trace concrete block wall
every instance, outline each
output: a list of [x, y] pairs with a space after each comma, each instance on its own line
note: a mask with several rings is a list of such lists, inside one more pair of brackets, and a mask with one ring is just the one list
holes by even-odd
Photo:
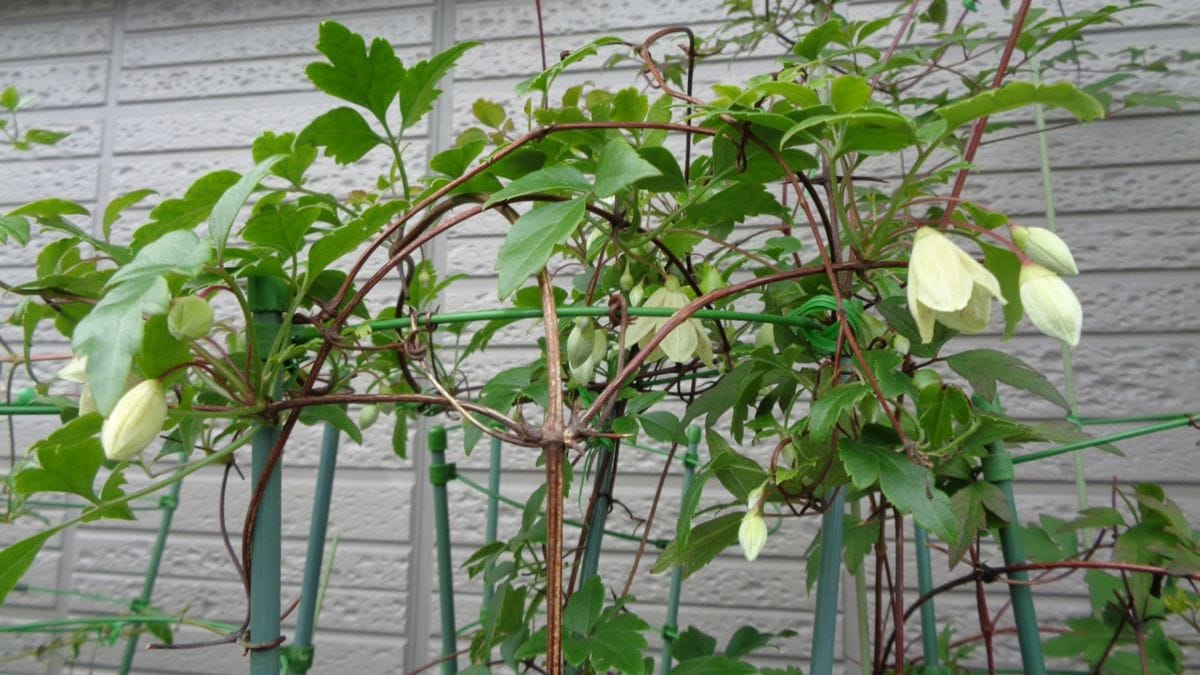
[[[386, 36], [406, 63], [465, 39], [485, 43], [467, 54], [429, 123], [414, 131], [410, 151], [417, 160], [451, 144], [454, 134], [472, 122], [470, 107], [476, 97], [508, 102], [514, 84], [540, 69], [536, 18], [531, 0], [263, 0], [11, 0], [0, 4], [0, 82], [39, 96], [23, 123], [70, 131], [72, 137], [55, 148], [0, 158], [0, 211], [49, 195], [76, 199], [95, 211], [130, 188], [153, 187], [165, 198], [177, 196], [200, 174], [221, 168], [249, 169], [249, 143], [261, 130], [290, 131], [333, 105], [303, 78], [320, 19], [337, 19], [360, 33]], [[1200, 301], [1200, 198], [1192, 187], [1200, 176], [1200, 115], [1194, 107], [1178, 112], [1139, 110], [1049, 136], [1061, 227], [1084, 272], [1073, 284], [1085, 307], [1087, 334], [1075, 357], [1082, 411], [1093, 416], [1195, 409], [1200, 397], [1197, 311]], [[385, 433], [376, 427], [362, 447], [342, 446], [330, 533], [341, 538], [318, 633], [316, 672], [390, 673], [411, 670], [436, 654], [438, 617], [424, 456], [418, 436], [410, 462], [392, 458]], [[794, 664], [808, 653], [812, 599], [803, 591], [804, 565], [815, 522], [788, 520], [753, 567], [732, 550], [686, 583], [680, 621], [726, 638], [740, 623], [799, 632], [763, 661]], [[238, 623], [245, 603], [216, 531], [217, 472], [207, 472], [187, 481], [154, 602], [171, 612]], [[58, 535], [38, 559], [28, 583], [122, 597], [135, 596], [157, 521], [151, 513], [135, 524], [99, 524]], [[723, 16], [719, 0], [664, 2], [543, 0], [549, 56], [609, 33], [636, 41], [663, 25], [686, 24], [709, 33]], [[1087, 463], [1093, 490], [1102, 495], [1112, 477], [1166, 481], [1189, 514], [1200, 520], [1200, 458], [1191, 429], [1121, 444], [1131, 461], [1093, 453]], [[970, 192], [1030, 225], [1044, 220], [1036, 142], [1032, 136], [984, 148]], [[1095, 35], [1109, 64], [1122, 46], [1149, 47], [1154, 55], [1193, 46], [1200, 9], [1192, 0], [1165, 0]], [[472, 308], [495, 306], [491, 260], [505, 230], [500, 222], [483, 220], [463, 228], [434, 252], [445, 270], [471, 276], [445, 299], [449, 307]], [[316, 434], [299, 434], [289, 451], [285, 472], [285, 600], [297, 592], [317, 456]], [[1073, 506], [1070, 459], [1062, 458], [1020, 471], [1021, 507], [1067, 514]], [[240, 649], [229, 647], [138, 655], [137, 672], [230, 673], [246, 669]], [[27, 593], [13, 595], [0, 613], [0, 624], [110, 611], [83, 598]], [[661, 464], [656, 457], [626, 452], [617, 494], [635, 515], [645, 516]], [[454, 559], [461, 564], [482, 541], [482, 497], [453, 484]], [[661, 621], [666, 579], [647, 574], [657, 553], [649, 550], [633, 587], [639, 610], [651, 623]], [[771, 49], [762, 56], [712, 62], [698, 72], [697, 90], [771, 67]], [[499, 337], [485, 370], [507, 368], [529, 358], [538, 331], [521, 327]], [[1061, 382], [1059, 347], [1025, 327], [1009, 346]], [[521, 499], [541, 480], [531, 452], [505, 452], [504, 492]], [[382, 154], [354, 173], [319, 161], [318, 182], [325, 188], [345, 194], [386, 167]], [[0, 248], [0, 276], [7, 282], [26, 279], [37, 246]], [[596, 60], [561, 81], [641, 86], [634, 70], [601, 71]], [[601, 570], [608, 585], [622, 584], [637, 547], [616, 541]], [[460, 626], [477, 617], [480, 585], [460, 574], [456, 582]], [[1200, 92], [1200, 67], [1193, 61], [1158, 79], [1157, 85], [1191, 93]], [[1078, 587], [1066, 585], [1049, 593], [1045, 611], [1057, 617], [1084, 608]], [[652, 532], [657, 538], [673, 532], [679, 476], [672, 475]], [[973, 595], [951, 595], [939, 605], [967, 634], [971, 629]], [[61, 662], [51, 658], [0, 664], [5, 672], [65, 673]], [[39, 418], [16, 427], [17, 453], [54, 426]], [[247, 496], [245, 483], [234, 479], [227, 509], [235, 537]], [[120, 645], [82, 655], [99, 672], [108, 672], [120, 658]], [[486, 475], [486, 451], [453, 458], [477, 481]], [[1011, 412], [1034, 419], [1053, 416], [1055, 411], [1013, 397]], [[0, 660], [37, 645], [37, 641], [0, 635]], [[856, 16], [881, 16], [895, 3], [870, 0], [849, 5]], [[0, 526], [0, 545], [17, 541], [34, 526]], [[135, 208], [116, 225], [125, 234], [147, 213]], [[502, 510], [502, 532], [512, 532], [520, 514]], [[617, 510], [612, 527], [630, 532], [634, 525]], [[996, 344], [995, 334], [966, 340], [976, 347]], [[1096, 0], [1071, 0], [1067, 8], [1100, 6]], [[21, 336], [7, 325], [0, 333], [12, 345]], [[38, 348], [58, 352], [66, 346], [45, 341]], [[988, 4], [984, 17], [999, 21], [999, 10]], [[1014, 120], [1018, 132], [1032, 127], [1028, 118]], [[3, 296], [0, 309], [10, 311], [15, 300]], [[747, 449], [763, 460], [768, 448]], [[574, 499], [567, 517], [579, 517]]]

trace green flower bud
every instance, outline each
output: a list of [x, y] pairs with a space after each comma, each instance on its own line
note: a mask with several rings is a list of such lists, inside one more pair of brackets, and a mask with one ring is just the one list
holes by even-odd
[[635, 281], [627, 266], [619, 279], [620, 289], [628, 293], [634, 286]]
[[1013, 243], [1028, 255], [1032, 261], [1060, 275], [1078, 275], [1078, 269], [1068, 246], [1058, 235], [1048, 229], [1036, 227], [1012, 226], [1011, 230]]
[[214, 313], [212, 306], [205, 300], [197, 296], [184, 296], [173, 301], [167, 317], [168, 330], [176, 339], [188, 341], [197, 340], [207, 335], [212, 328]]
[[134, 457], [156, 439], [162, 429], [167, 417], [167, 407], [164, 390], [158, 380], [152, 379], [141, 382], [128, 391], [120, 398], [109, 417], [104, 421], [101, 432], [101, 442], [107, 458], [116, 461], [123, 461]]
[[1080, 339], [1082, 323], [1082, 308], [1076, 296], [1067, 284], [1060, 277], [1050, 270], [1037, 264], [1030, 263], [1022, 266], [1019, 279], [1020, 296], [1025, 312], [1035, 326], [1046, 335], [1056, 338], [1071, 346], [1077, 346]]
[[631, 289], [629, 292], [628, 298], [631, 306], [640, 306], [642, 302], [645, 293], [643, 284], [639, 283]]
[[773, 350], [778, 346], [775, 340], [775, 328], [773, 324], [761, 324], [755, 338], [755, 347], [760, 348], [767, 347]]
[[378, 419], [380, 412], [379, 406], [375, 404], [367, 404], [362, 407], [359, 414], [359, 427], [364, 430], [373, 425]]
[[768, 528], [760, 511], [755, 510], [746, 513], [741, 522], [738, 534], [739, 543], [747, 561], [754, 561], [764, 548], [768, 535]]

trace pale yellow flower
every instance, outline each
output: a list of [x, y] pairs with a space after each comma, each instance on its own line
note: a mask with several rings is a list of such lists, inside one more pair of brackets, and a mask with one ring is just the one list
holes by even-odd
[[916, 323], [923, 342], [929, 342], [933, 336], [935, 321], [962, 332], [977, 333], [986, 328], [990, 319], [991, 301], [994, 297], [1004, 304], [998, 281], [994, 275], [934, 227], [921, 227], [915, 233], [908, 274], [907, 295], [909, 309]]
[[[700, 320], [691, 318], [674, 329], [664, 338], [650, 358], [657, 359], [663, 356], [676, 363], [687, 363], [697, 356], [708, 366], [713, 367], [713, 354], [710, 340]], [[648, 297], [642, 307], [680, 309], [691, 301], [674, 277], [667, 277], [664, 285]], [[631, 343], [637, 343], [644, 349], [670, 318], [642, 316], [636, 318], [627, 331], [626, 340]]]

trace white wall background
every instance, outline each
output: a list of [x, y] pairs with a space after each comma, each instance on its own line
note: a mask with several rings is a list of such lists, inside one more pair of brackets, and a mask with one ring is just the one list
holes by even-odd
[[[370, 36], [385, 35], [407, 62], [468, 38], [486, 43], [467, 55], [430, 122], [411, 139], [416, 158], [449, 146], [454, 131], [470, 123], [470, 105], [478, 96], [505, 101], [516, 83], [541, 67], [532, 0], [406, 2], [401, 0], [10, 0], [0, 4], [0, 83], [40, 97], [23, 122], [72, 132], [59, 147], [0, 159], [0, 212], [39, 197], [62, 196], [95, 208], [129, 189], [152, 186], [165, 196], [179, 196], [197, 175], [220, 168], [249, 169], [249, 143], [261, 130], [292, 131], [333, 105], [304, 79], [319, 19], [334, 19]], [[1180, 113], [1144, 110], [1050, 136], [1061, 228], [1084, 272], [1073, 284], [1085, 307], [1087, 334], [1075, 357], [1083, 412], [1098, 416], [1196, 409], [1200, 400], [1200, 210], [1200, 114], [1193, 108]], [[436, 649], [437, 613], [428, 511], [423, 455], [418, 444], [409, 463], [391, 458], [384, 435], [376, 433], [364, 448], [345, 443], [341, 451], [330, 531], [341, 539], [318, 633], [315, 672], [399, 673], [425, 662]], [[817, 523], [789, 523], [751, 570], [734, 550], [686, 583], [680, 623], [725, 636], [742, 623], [800, 631], [769, 661], [807, 663], [811, 600], [802, 590], [805, 550]], [[243, 610], [241, 590], [216, 533], [217, 472], [206, 472], [187, 480], [154, 599], [165, 610], [237, 623]], [[59, 535], [37, 559], [29, 583], [133, 599], [138, 592], [157, 520], [151, 513], [137, 524], [103, 523]], [[609, 32], [635, 40], [662, 26], [685, 23], [706, 34], [722, 17], [719, 0], [652, 2], [632, 0], [543, 0], [550, 57]], [[1166, 482], [1189, 514], [1200, 520], [1200, 458], [1195, 431], [1183, 430], [1121, 445], [1131, 460], [1089, 454], [1089, 477], [1098, 496], [1113, 476]], [[1042, 222], [1042, 192], [1034, 137], [983, 148], [984, 177], [973, 177], [967, 189], [1028, 225]], [[1159, 5], [1095, 35], [1103, 52], [1136, 45], [1158, 55], [1194, 47], [1200, 7], [1194, 0], [1160, 0]], [[320, 434], [301, 433], [289, 448], [285, 473], [285, 602], [298, 592]], [[447, 302], [455, 308], [483, 308], [494, 302], [490, 261], [504, 231], [487, 223], [466, 228], [439, 251], [444, 268], [472, 276]], [[1069, 458], [1020, 469], [1021, 506], [1068, 514], [1074, 505]], [[221, 647], [199, 651], [139, 654], [138, 672], [232, 673], [246, 670], [240, 650]], [[9, 624], [112, 610], [78, 597], [16, 593], [0, 612], [0, 623]], [[452, 485], [456, 562], [482, 543], [482, 497]], [[654, 457], [627, 455], [617, 492], [634, 512], [644, 515], [660, 465]], [[540, 474], [528, 452], [511, 452], [505, 457], [505, 492], [520, 499], [537, 485]], [[1061, 380], [1058, 344], [1026, 330], [1011, 343], [1020, 354]], [[634, 590], [646, 619], [661, 622], [667, 580], [644, 573], [655, 556], [650, 552]], [[322, 164], [320, 185], [344, 193], [365, 182], [388, 161], [381, 152], [367, 171], [353, 174]], [[36, 250], [0, 247], [0, 275], [7, 283], [25, 279]], [[1083, 607], [1073, 588], [1046, 590], [1040, 608], [1044, 619], [1061, 618]], [[761, 68], [765, 59], [708, 64], [698, 80], [699, 87]], [[518, 362], [529, 354], [530, 333], [510, 332], [497, 342], [495, 365]], [[967, 592], [940, 598], [939, 611], [971, 630], [974, 598]], [[617, 543], [601, 565], [606, 582], [621, 583], [632, 559], [632, 547]], [[1159, 85], [1190, 93], [1200, 92], [1200, 70], [1194, 62], [1160, 79]], [[460, 626], [478, 615], [479, 587], [463, 578], [457, 587]], [[17, 453], [51, 428], [51, 421], [22, 419], [16, 427]], [[0, 664], [3, 672], [69, 672], [54, 658]], [[117, 647], [86, 648], [82, 659], [103, 673], [121, 658]], [[584, 70], [567, 78], [637, 85], [633, 73]], [[35, 646], [43, 638], [0, 636], [0, 660]], [[450, 458], [481, 481], [485, 475], [486, 453]], [[231, 528], [236, 532], [246, 500], [244, 484], [236, 484], [230, 497]], [[668, 497], [659, 512], [656, 535], [673, 529], [675, 497]], [[13, 543], [35, 526], [0, 526], [0, 544]], [[1053, 412], [1013, 400], [1010, 411], [1033, 419]], [[879, 15], [894, 2], [852, 2], [852, 11]], [[134, 227], [145, 212], [134, 211], [121, 222]], [[3, 337], [19, 343], [20, 335], [5, 326]], [[1071, 0], [1068, 9], [1103, 3]], [[15, 299], [3, 296], [0, 307], [11, 311]], [[48, 354], [66, 345], [38, 344]], [[503, 511], [502, 527], [519, 516]], [[617, 511], [613, 523], [629, 529]]]

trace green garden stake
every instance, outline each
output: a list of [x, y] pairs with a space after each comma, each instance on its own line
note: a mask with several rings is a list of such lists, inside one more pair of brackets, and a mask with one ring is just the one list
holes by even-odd
[[[662, 629], [663, 649], [660, 671], [661, 675], [667, 675], [671, 668], [671, 647], [678, 634], [678, 610], [680, 601], [683, 572], [679, 565], [673, 567], [667, 606], [666, 621]], [[684, 460], [684, 471], [681, 492], [681, 502], [686, 495], [692, 482], [695, 467], [699, 464], [698, 448], [702, 433], [700, 428], [693, 426], [687, 430], [688, 445]]]
[[[938, 638], [934, 600], [931, 598], [921, 605], [920, 612], [924, 665], [921, 675], [942, 675], [951, 672], [939, 665]], [[914, 524], [914, 545], [916, 553], [919, 593], [923, 597], [933, 589], [931, 562], [926, 533], [922, 527]]]
[[833, 671], [835, 642], [837, 630], [837, 618], [845, 503], [845, 489], [835, 489], [831, 495], [827, 511], [823, 514], [820, 533], [819, 568], [809, 675], [831, 675]]
[[[500, 439], [492, 437], [490, 447], [488, 490], [489, 490], [487, 505], [485, 532], [486, 543], [490, 544], [496, 541], [498, 537], [498, 518], [499, 494], [501, 478], [501, 457], [502, 445]], [[494, 585], [488, 580], [493, 566], [490, 561], [485, 568], [485, 583], [483, 591], [482, 614], [490, 604], [491, 599], [494, 592]]]
[[[256, 518], [252, 547], [250, 618], [250, 641], [255, 644], [270, 644], [279, 640], [281, 599], [280, 576], [281, 552], [281, 467], [277, 465], [269, 476]], [[257, 351], [261, 358], [272, 346], [281, 323], [282, 313], [287, 307], [286, 287], [279, 279], [253, 276], [249, 279], [248, 296], [255, 327]], [[256, 489], [278, 435], [278, 426], [263, 426], [256, 432], [252, 442], [252, 490]], [[280, 649], [257, 649], [250, 652], [251, 675], [277, 675], [281, 669]], [[273, 383], [272, 388], [278, 396], [278, 383]]]
[[[999, 527], [999, 537], [1006, 566], [1020, 565], [1026, 563], [1026, 555], [1020, 535], [1020, 524], [1012, 484], [1014, 473], [1013, 458], [1001, 442], [988, 445], [989, 454], [983, 461], [983, 477], [1001, 489], [1008, 505], [1009, 514], [1008, 525]], [[1029, 675], [1046, 675], [1046, 669], [1032, 589], [1027, 583], [1008, 584], [1024, 670]], [[972, 400], [984, 411], [1001, 412], [1000, 404], [988, 402], [975, 395]], [[1026, 571], [1008, 573], [1008, 578], [1018, 582], [1028, 582], [1029, 576]]]
[[311, 668], [314, 652], [312, 641], [320, 582], [333, 484], [340, 434], [339, 429], [326, 421], [315, 489], [299, 610], [293, 643], [284, 650], [285, 662], [290, 673], [306, 673]]
[[448, 445], [445, 427], [438, 426], [429, 430], [427, 438], [431, 456], [429, 471], [433, 494], [438, 570], [442, 641], [442, 657], [446, 659], [442, 664], [442, 675], [451, 675], [458, 672], [455, 618], [453, 583], [454, 570], [452, 566], [448, 499], [446, 485], [456, 477], [456, 464], [445, 462], [445, 451]]
[[600, 450], [600, 466], [596, 479], [600, 484], [599, 494], [587, 530], [587, 536], [579, 580], [580, 587], [590, 578], [598, 573], [598, 565], [607, 517], [611, 502], [611, 494], [615, 470], [614, 456], [611, 448], [602, 446]]
[[[177, 506], [182, 480], [173, 483], [168, 494], [160, 499], [162, 513], [158, 530], [139, 598], [134, 601], [132, 608], [137, 614], [149, 606], [166, 542], [169, 535], [174, 512]], [[139, 634], [135, 631], [128, 639], [119, 669], [120, 675], [128, 675], [136, 654]]]

